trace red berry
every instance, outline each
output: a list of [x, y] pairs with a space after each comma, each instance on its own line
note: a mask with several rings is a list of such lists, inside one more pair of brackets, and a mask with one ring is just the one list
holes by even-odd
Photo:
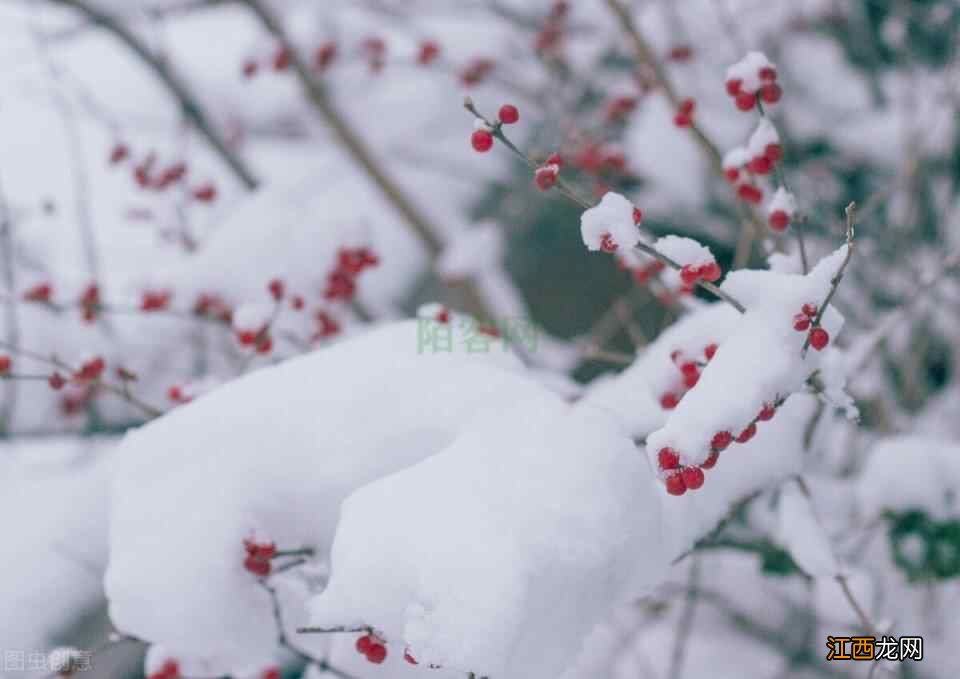
[[51, 299], [53, 290], [51, 285], [47, 283], [40, 283], [30, 288], [23, 293], [23, 298], [25, 301], [36, 302], [47, 302]]
[[66, 381], [64, 377], [57, 372], [55, 372], [49, 376], [47, 381], [50, 387], [55, 390], [60, 390], [66, 385]]
[[387, 650], [384, 645], [377, 643], [373, 643], [366, 654], [367, 660], [372, 663], [377, 664], [381, 664], [385, 659], [387, 655]]
[[679, 456], [675, 450], [669, 447], [664, 447], [658, 451], [658, 463], [661, 469], [666, 470], [676, 469], [679, 465]]
[[676, 363], [678, 359], [682, 356], [682, 351], [678, 349], [671, 351], [670, 355], [670, 359], [672, 362]]
[[257, 61], [253, 59], [249, 59], [244, 62], [242, 69], [242, 73], [245, 78], [251, 78], [255, 76], [259, 69], [259, 65]]
[[546, 160], [544, 163], [546, 165], [556, 165], [559, 167], [563, 166], [564, 162], [560, 154], [556, 153], [552, 153]]
[[752, 439], [756, 433], [757, 428], [755, 423], [751, 423], [748, 427], [741, 432], [736, 438], [737, 443], [745, 443]]
[[129, 147], [123, 143], [117, 143], [111, 151], [110, 158], [111, 164], [118, 164], [127, 158], [130, 153]]
[[733, 435], [728, 431], [719, 431], [711, 438], [711, 449], [715, 451], [723, 451], [733, 442]]
[[260, 333], [260, 331], [248, 330], [241, 330], [236, 333], [238, 342], [244, 346], [251, 346], [255, 344]]
[[537, 187], [542, 191], [546, 191], [552, 188], [556, 183], [558, 176], [558, 172], [555, 165], [545, 165], [536, 169], [534, 173], [534, 181]]
[[718, 348], [718, 344], [712, 343], [707, 345], [704, 349], [704, 354], [707, 360], [708, 361], [712, 360]]
[[671, 48], [668, 54], [668, 58], [673, 61], [687, 61], [692, 55], [693, 49], [687, 45], [679, 45]]
[[810, 344], [814, 349], [819, 351], [826, 347], [829, 342], [829, 333], [821, 327], [817, 327], [810, 330], [809, 340]]
[[214, 201], [217, 196], [217, 189], [212, 183], [208, 183], [195, 188], [192, 192], [194, 199], [200, 202], [209, 203]]
[[759, 69], [758, 74], [761, 80], [770, 81], [775, 81], [777, 78], [777, 72], [775, 68], [767, 66]]
[[275, 71], [279, 72], [287, 70], [291, 62], [291, 56], [290, 51], [286, 46], [281, 46], [274, 53], [272, 61], [272, 66]]
[[504, 124], [513, 124], [519, 121], [519, 112], [516, 106], [510, 104], [506, 104], [500, 107], [498, 115], [499, 120]]
[[683, 382], [685, 386], [689, 389], [695, 387], [699, 380], [700, 376], [699, 372], [693, 373], [684, 375]]
[[771, 404], [765, 404], [756, 418], [760, 421], [767, 421], [771, 420], [774, 416], [776, 412], [775, 407]]
[[317, 48], [314, 53], [314, 65], [316, 69], [321, 71], [325, 70], [332, 64], [336, 57], [338, 49], [336, 42], [327, 42]]
[[268, 336], [261, 339], [256, 348], [256, 353], [263, 355], [269, 354], [272, 350], [273, 343], [271, 337]]
[[275, 278], [270, 280], [267, 287], [270, 294], [274, 300], [279, 301], [285, 296], [285, 287], [283, 282], [280, 278]]
[[81, 381], [93, 381], [100, 377], [105, 367], [105, 360], [100, 357], [96, 357], [82, 364], [80, 370], [73, 375], [74, 379]]
[[704, 484], [704, 475], [701, 469], [695, 466], [688, 466], [683, 469], [681, 473], [683, 482], [688, 490], [693, 490], [699, 489]]
[[765, 156], [771, 163], [775, 163], [779, 161], [783, 158], [783, 147], [778, 143], [770, 143], [765, 147], [764, 154]]
[[733, 78], [725, 82], [726, 92], [731, 96], [737, 96], [741, 93], [742, 80], [737, 78]]
[[261, 675], [260, 679], [282, 679], [282, 673], [279, 667], [271, 667], [263, 671]]
[[754, 108], [756, 101], [756, 97], [753, 93], [741, 92], [736, 95], [735, 103], [738, 109], [742, 111], [748, 111]]
[[716, 464], [718, 460], [719, 455], [719, 451], [713, 450], [710, 454], [704, 461], [700, 466], [703, 469], [712, 469]]
[[305, 302], [304, 298], [300, 295], [293, 295], [290, 300], [290, 304], [293, 309], [298, 311], [303, 309], [305, 306]]
[[643, 219], [643, 215], [640, 209], [634, 206], [632, 213], [632, 217], [635, 225], [639, 225]]
[[769, 173], [772, 169], [772, 164], [766, 156], [758, 156], [751, 159], [748, 164], [748, 169], [755, 174], [764, 175]]
[[774, 104], [780, 100], [782, 93], [780, 86], [775, 83], [770, 83], [762, 86], [760, 93], [761, 97], [765, 103]]
[[790, 217], [784, 210], [775, 210], [768, 216], [768, 223], [771, 229], [778, 232], [784, 231], [788, 226], [790, 222]]
[[269, 560], [261, 559], [251, 555], [248, 555], [244, 560], [243, 564], [245, 569], [249, 572], [260, 577], [264, 577], [270, 574], [271, 568], [271, 564]]
[[740, 174], [740, 170], [735, 167], [729, 167], [724, 170], [724, 176], [726, 180], [730, 183], [735, 183], [738, 179]]
[[793, 328], [797, 331], [803, 332], [807, 330], [810, 326], [810, 318], [803, 314], [796, 314], [793, 318]]
[[371, 636], [367, 634], [360, 637], [356, 640], [355, 647], [358, 652], [364, 655], [368, 653], [373, 643]]
[[710, 262], [699, 267], [699, 274], [701, 278], [709, 282], [713, 282], [718, 281], [722, 273], [719, 265], [715, 262]]
[[690, 98], [682, 100], [679, 106], [679, 113], [690, 116], [694, 112], [695, 106], [695, 101]]
[[692, 126], [692, 119], [689, 115], [681, 113], [677, 113], [674, 117], [674, 122], [675, 126], [682, 128], [688, 127]]
[[404, 660], [408, 663], [413, 665], [417, 665], [418, 661], [413, 657], [409, 650], [404, 650]]
[[0, 355], [0, 374], [7, 373], [10, 369], [12, 364], [11, 357], [4, 355]]
[[601, 241], [600, 248], [603, 252], [611, 253], [615, 252], [618, 248], [618, 244], [614, 241], [612, 235], [608, 233], [602, 235]]
[[757, 204], [761, 202], [763, 197], [763, 192], [757, 187], [751, 184], [744, 184], [739, 187], [737, 191], [738, 198], [750, 203]]
[[817, 314], [818, 310], [817, 306], [811, 303], [806, 303], [802, 305], [801, 310], [803, 314], [810, 318], [814, 318]]
[[680, 365], [680, 369], [681, 373], [685, 376], [692, 375], [697, 375], [699, 372], [699, 368], [695, 361], [688, 361]]
[[475, 151], [480, 152], [487, 152], [493, 147], [493, 135], [487, 129], [480, 129], [474, 131], [471, 137], [471, 143]]
[[429, 40], [425, 40], [420, 45], [417, 59], [417, 63], [424, 66], [428, 65], [436, 59], [440, 51], [440, 47], [436, 42]]
[[679, 401], [676, 395], [670, 392], [667, 392], [661, 396], [660, 403], [663, 409], [671, 410], [677, 407]]
[[675, 472], [666, 478], [665, 483], [667, 492], [672, 495], [679, 496], [684, 494], [687, 489], [681, 472]]
[[692, 265], [685, 265], [681, 268], [680, 277], [685, 286], [693, 286], [700, 277], [700, 273], [699, 268]]

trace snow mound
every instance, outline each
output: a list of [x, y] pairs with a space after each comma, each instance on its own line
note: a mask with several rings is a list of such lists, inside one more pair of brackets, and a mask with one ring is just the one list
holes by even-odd
[[602, 198], [598, 205], [585, 211], [581, 217], [581, 234], [584, 243], [590, 251], [602, 250], [605, 239], [612, 239], [614, 245], [621, 249], [633, 248], [641, 239], [641, 233], [635, 221], [633, 204], [622, 195], [609, 191]]
[[243, 540], [255, 532], [272, 538], [279, 549], [314, 548], [321, 560], [329, 551], [341, 501], [358, 487], [417, 462], [445, 448], [478, 409], [503, 399], [542, 395], [545, 390], [519, 373], [520, 363], [506, 352], [468, 353], [455, 343], [449, 352], [426, 353], [418, 350], [418, 322], [405, 322], [387, 326], [333, 346], [248, 375], [203, 395], [125, 437], [117, 452], [118, 464], [111, 500], [110, 557], [105, 583], [113, 622], [121, 630], [160, 645], [177, 655], [201, 660], [216, 674], [272, 661], [276, 638], [269, 596], [243, 565]]
[[613, 420], [601, 412], [572, 409], [553, 396], [513, 403], [477, 422], [445, 451], [417, 465], [360, 489], [345, 501], [332, 555], [333, 574], [328, 589], [311, 603], [312, 623], [323, 626], [371, 625], [401, 652], [405, 645], [419, 661], [489, 677], [536, 679], [556, 676], [573, 661], [590, 629], [626, 594], [660, 581], [666, 565], [659, 543], [659, 512], [649, 469]]

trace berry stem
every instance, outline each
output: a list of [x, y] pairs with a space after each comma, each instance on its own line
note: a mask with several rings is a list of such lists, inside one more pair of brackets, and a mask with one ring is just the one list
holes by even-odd
[[[465, 109], [487, 125], [494, 137], [501, 141], [509, 150], [520, 158], [530, 167], [534, 169], [538, 166], [533, 160], [519, 149], [503, 132], [499, 124], [488, 121], [476, 108], [472, 100], [468, 96], [464, 101]], [[695, 284], [731, 305], [741, 313], [746, 311], [745, 307], [736, 299], [712, 283], [699, 278]], [[554, 188], [584, 210], [592, 208], [596, 205], [579, 197], [562, 178], [558, 178]], [[671, 258], [661, 253], [648, 244], [642, 242], [637, 244], [636, 248], [666, 265], [678, 271], [682, 269], [681, 265]]]

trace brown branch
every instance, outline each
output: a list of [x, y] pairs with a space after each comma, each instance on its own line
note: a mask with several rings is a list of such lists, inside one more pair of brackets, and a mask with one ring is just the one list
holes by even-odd
[[80, 0], [46, 0], [53, 4], [73, 9], [79, 12], [92, 23], [102, 28], [126, 45], [160, 80], [177, 101], [184, 114], [231, 170], [240, 182], [250, 191], [258, 186], [258, 181], [239, 156], [232, 151], [226, 142], [210, 121], [199, 102], [187, 85], [171, 68], [167, 62], [153, 53], [137, 36], [111, 13]]
[[[440, 236], [441, 231], [388, 174], [376, 159], [364, 141], [333, 105], [323, 85], [314, 75], [291, 41], [279, 19], [259, 0], [237, 0], [242, 4], [246, 5], [264, 27], [289, 54], [292, 68], [308, 100], [330, 128], [339, 142], [349, 155], [366, 173], [383, 195], [415, 233], [434, 259], [443, 251], [444, 244]], [[474, 316], [485, 319], [492, 318], [486, 302], [476, 285], [468, 281], [463, 286], [465, 309]]]

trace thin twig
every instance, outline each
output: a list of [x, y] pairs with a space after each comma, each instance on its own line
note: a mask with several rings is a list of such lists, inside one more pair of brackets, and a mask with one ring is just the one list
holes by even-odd
[[[854, 244], [856, 213], [856, 202], [850, 202], [845, 209], [846, 221], [846, 243], [847, 249], [843, 261], [831, 281], [831, 286], [825, 298], [818, 308], [817, 313], [812, 322], [812, 327], [819, 327], [824, 314], [827, 308], [835, 295], [840, 283], [844, 276], [847, 267], [851, 259], [854, 249]], [[803, 345], [802, 354], [805, 356], [810, 344], [810, 337], [809, 333]]]

